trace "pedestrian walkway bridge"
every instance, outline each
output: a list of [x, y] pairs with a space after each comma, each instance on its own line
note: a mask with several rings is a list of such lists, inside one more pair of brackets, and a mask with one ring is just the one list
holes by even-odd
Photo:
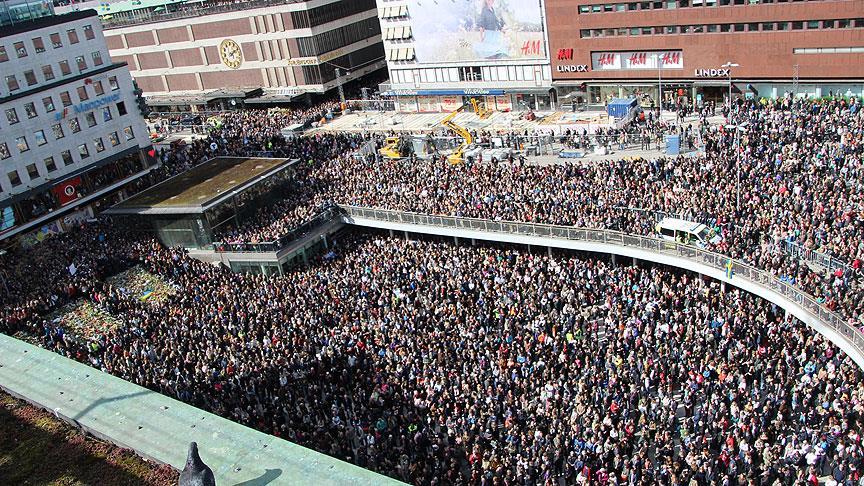
[[143, 457], [183, 469], [189, 442], [197, 441], [202, 459], [213, 469], [218, 486], [289, 485], [385, 485], [402, 483], [270, 435], [262, 433], [100, 371], [52, 352], [0, 334], [0, 389], [51, 412], [61, 419], [98, 437], [134, 451]]
[[731, 277], [727, 276], [727, 266], [730, 262], [730, 257], [675, 242], [606, 230], [442, 216], [347, 206], [342, 206], [344, 223], [361, 226], [386, 229], [394, 231], [430, 234], [475, 240], [486, 240], [553, 248], [560, 248], [609, 254], [654, 262], [696, 272], [742, 289], [777, 305], [829, 339], [852, 358], [860, 367], [864, 368], [864, 334], [848, 323], [839, 315], [824, 307], [813, 297], [767, 272], [733, 260]]

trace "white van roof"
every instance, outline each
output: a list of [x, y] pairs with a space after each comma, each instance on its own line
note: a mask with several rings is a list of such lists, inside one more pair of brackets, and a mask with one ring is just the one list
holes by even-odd
[[707, 227], [703, 224], [702, 224], [686, 220], [666, 217], [660, 221], [659, 226], [664, 228], [697, 234]]

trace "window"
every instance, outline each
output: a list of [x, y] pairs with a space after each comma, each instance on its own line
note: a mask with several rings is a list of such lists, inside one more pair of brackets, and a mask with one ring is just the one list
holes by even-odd
[[36, 84], [37, 84], [37, 79], [33, 70], [29, 70], [24, 72], [25, 80], [27, 82], [28, 86], [32, 86]]
[[11, 156], [10, 152], [9, 152], [7, 144], [4, 142], [0, 142], [0, 160], [10, 158]]
[[77, 89], [77, 93], [80, 103], [89, 99], [89, 96], [86, 89], [86, 86], [79, 86]]
[[105, 150], [105, 147], [103, 141], [101, 137], [98, 137], [94, 139], [94, 143], [97, 153], [99, 153]]
[[33, 102], [29, 102], [24, 105], [25, 112], [28, 118], [31, 119], [37, 117], [38, 115]]
[[803, 22], [799, 21], [794, 21], [790, 24], [792, 24], [792, 30], [802, 30], [803, 28]]
[[18, 58], [23, 58], [27, 56], [27, 52], [24, 43], [19, 41], [14, 43], [13, 46], [16, 52]]
[[787, 22], [777, 22], [776, 25], [776, 30], [781, 31], [788, 30], [789, 28], [789, 23]]
[[715, 33], [719, 31], [719, 26], [716, 24], [706, 25], [706, 32], [713, 33]]
[[85, 118], [87, 122], [88, 127], [92, 127], [96, 126], [97, 122], [96, 121], [95, 114], [92, 112], [85, 114]]
[[581, 29], [580, 32], [580, 38], [590, 38], [590, 30], [588, 29]]
[[55, 77], [53, 73], [53, 68], [49, 65], [44, 65], [46, 66], [42, 66], [42, 71], [45, 81], [50, 81], [54, 79]]
[[36, 164], [30, 164], [26, 166], [26, 169], [28, 173], [29, 179], [32, 180], [38, 178], [40, 175], [37, 167]]
[[69, 119], [68, 124], [72, 133], [77, 133], [81, 131], [80, 125], [77, 119], [78, 118], [73, 118]]
[[5, 111], [6, 117], [9, 124], [12, 125], [18, 123], [19, 121], [16, 110], [14, 108], [10, 108], [6, 110]]
[[59, 65], [62, 76], [66, 76], [71, 74], [71, 69], [67, 60], [63, 60], [59, 62]]
[[747, 30], [751, 32], [758, 32], [759, 30], [759, 24], [757, 23], [750, 23], [748, 24], [748, 28]]
[[71, 154], [71, 150], [65, 150], [61, 152], [61, 157], [63, 161], [64, 166], [66, 166], [70, 165], [74, 163], [74, 160]]
[[104, 94], [104, 89], [101, 81], [96, 81], [92, 83], [92, 85], [97, 96]]
[[89, 40], [93, 40], [95, 38], [95, 34], [93, 30], [91, 25], [84, 25], [83, 28], [85, 39]]
[[92, 57], [94, 66], [101, 66], [103, 63], [101, 56], [101, 52], [100, 51], [96, 51], [92, 53]]
[[107, 122], [113, 119], [110, 108], [111, 107], [107, 106], [102, 109], [103, 113], [103, 121]]
[[62, 104], [64, 107], [72, 105], [71, 98], [71, 97], [68, 91], [64, 91], [59, 94], [60, 99]]
[[0, 62], [4, 62], [9, 60], [8, 55], [4, 46], [0, 46]]
[[9, 91], [15, 91], [19, 89], [19, 87], [17, 79], [14, 75], [7, 75], [5, 79], [6, 79], [6, 84]]
[[109, 142], [110, 142], [112, 146], [116, 146], [120, 144], [120, 142], [118, 134], [115, 130], [114, 132], [110, 133], [108, 137], [109, 137]]
[[589, 6], [587, 5], [580, 5], [579, 8], [579, 12], [582, 13], [589, 13]]
[[36, 53], [40, 53], [45, 52], [45, 48], [44, 43], [41, 37], [37, 37], [32, 39], [33, 46]]
[[53, 48], [55, 49], [62, 48], [63, 46], [59, 33], [53, 33], [49, 36], [52, 43]]
[[854, 27], [859, 27], [857, 28], [864, 27], [864, 18], [858, 18], [854, 20]]
[[79, 41], [77, 33], [78, 32], [74, 29], [70, 29], [68, 30], [67, 31], [67, 36], [71, 44], [77, 44]]
[[134, 134], [133, 130], [131, 126], [128, 126], [124, 128], [124, 134], [127, 140], [127, 141], [135, 139], [134, 138]]
[[86, 144], [80, 144], [78, 147], [78, 151], [81, 158], [81, 159], [85, 159], [89, 157], [89, 152], [88, 148]]
[[13, 188], [21, 185], [21, 180], [17, 170], [14, 170], [7, 173], [7, 176]]
[[851, 25], [851, 21], [848, 19], [841, 19], [837, 21], [837, 28], [849, 28]]
[[23, 137], [17, 137], [16, 140], [16, 145], [19, 151], [19, 152], [23, 153], [29, 151], [29, 145], [26, 140], [26, 138], [22, 136]]
[[53, 156], [49, 156], [43, 160], [43, 162], [48, 173], [58, 170], [54, 160]]
[[808, 21], [807, 24], [807, 29], [818, 29], [820, 24], [820, 22], [818, 21]]
[[61, 139], [65, 137], [65, 135], [62, 128], [62, 125], [59, 123], [52, 125], [52, 129], [54, 137], [57, 140]]
[[720, 32], [730, 32], [731, 28], [731, 25], [729, 24], [720, 24]]
[[75, 59], [77, 67], [80, 73], [87, 69], [86, 59], [82, 56], [77, 56]]
[[835, 21], [833, 20], [826, 20], [822, 21], [822, 28], [827, 29], [833, 29], [835, 25]]
[[53, 102], [53, 98], [49, 96], [42, 99], [43, 103], [43, 107], [45, 108], [46, 113], [54, 112], [55, 108]]
[[734, 24], [734, 32], [744, 32], [745, 30], [745, 24], [741, 23], [736, 23], [738, 24]]
[[35, 132], [34, 133], [34, 137], [38, 146], [41, 146], [47, 144], [47, 139], [43, 130], [39, 130]]
[[772, 22], [768, 22], [766, 23], [762, 23], [762, 31], [773, 31], [774, 29], [774, 23]]
[[638, 3], [632, 2], [630, 3], [628, 3], [627, 8], [628, 11], [634, 11], [638, 10]]

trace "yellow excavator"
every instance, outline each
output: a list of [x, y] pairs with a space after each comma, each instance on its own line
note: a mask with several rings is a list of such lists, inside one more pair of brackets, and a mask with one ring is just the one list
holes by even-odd
[[476, 98], [471, 98], [470, 102], [471, 102], [473, 108], [475, 113], [480, 119], [484, 119], [491, 115], [491, 111], [486, 110], [485, 106], [485, 102], [479, 102]]
[[400, 149], [402, 145], [402, 141], [400, 137], [396, 136], [391, 136], [386, 138], [384, 146], [379, 150], [380, 155], [386, 158], [402, 158], [403, 156]]
[[463, 139], [463, 140], [459, 147], [450, 154], [447, 157], [448, 162], [454, 165], [459, 164], [463, 162], [463, 153], [473, 142], [473, 138], [470, 132], [465, 128], [453, 122], [453, 119], [456, 115], [464, 110], [465, 106], [464, 105], [450, 114], [441, 121], [441, 125], [447, 128]]

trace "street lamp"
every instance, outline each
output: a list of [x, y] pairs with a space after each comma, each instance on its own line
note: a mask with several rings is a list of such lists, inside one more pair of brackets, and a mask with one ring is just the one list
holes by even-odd
[[744, 130], [749, 124], [749, 122], [744, 122], [736, 125], [732, 124], [725, 125], [725, 129], [731, 129], [735, 130], [735, 141], [736, 163], [736, 212], [740, 211], [740, 175], [741, 170], [740, 149], [740, 132]]
[[729, 99], [728, 97], [730, 111], [731, 113], [732, 105], [732, 83], [731, 78], [732, 68], [739, 67], [739, 64], [730, 61], [720, 66], [727, 69], [729, 88]]

